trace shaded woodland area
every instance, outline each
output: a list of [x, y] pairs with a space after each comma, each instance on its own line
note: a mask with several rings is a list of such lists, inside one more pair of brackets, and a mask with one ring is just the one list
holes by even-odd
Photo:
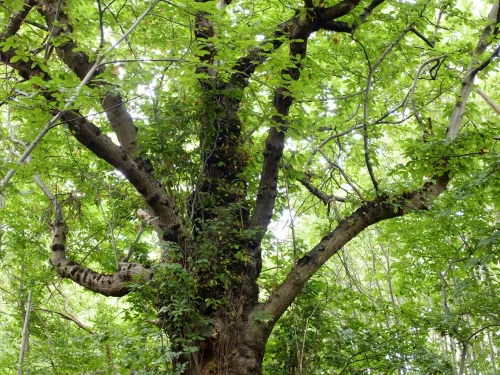
[[138, 374], [230, 375], [385, 374], [498, 374], [500, 342], [500, 277], [499, 256], [500, 158], [499, 3], [491, 1], [397, 0], [265, 1], [7, 0], [0, 2], [0, 148], [0, 373], [5, 374]]

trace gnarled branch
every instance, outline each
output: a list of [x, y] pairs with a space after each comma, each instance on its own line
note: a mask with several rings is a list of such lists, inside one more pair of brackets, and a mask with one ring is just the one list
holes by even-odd
[[59, 205], [56, 210], [56, 216], [51, 225], [52, 241], [52, 253], [51, 260], [60, 276], [67, 278], [90, 290], [106, 296], [110, 296], [119, 297], [128, 294], [131, 290], [128, 284], [133, 281], [147, 281], [151, 276], [150, 271], [143, 266], [137, 263], [120, 263], [117, 272], [110, 274], [102, 274], [86, 268], [77, 263], [68, 261], [66, 257], [66, 227], [64, 221], [61, 207]]
[[61, 206], [57, 203], [56, 198], [37, 174], [34, 178], [39, 187], [50, 201], [56, 212], [55, 218], [50, 226], [52, 237], [52, 250], [51, 261], [56, 268], [59, 275], [69, 279], [88, 289], [103, 295], [119, 297], [128, 294], [131, 290], [128, 283], [134, 281], [147, 281], [151, 276], [150, 270], [137, 263], [128, 263], [122, 262], [118, 264], [118, 271], [112, 274], [101, 274], [86, 268], [77, 263], [68, 261], [66, 255], [66, 227]]

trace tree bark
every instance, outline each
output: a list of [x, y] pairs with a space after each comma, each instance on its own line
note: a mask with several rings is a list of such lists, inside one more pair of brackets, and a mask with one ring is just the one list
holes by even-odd
[[[167, 307], [168, 296], [162, 289], [158, 291], [159, 326], [164, 329], [181, 353], [183, 343], [176, 337], [187, 337], [198, 352], [181, 354], [174, 365], [187, 365], [184, 375], [226, 374], [237, 375], [261, 375], [266, 343], [275, 324], [314, 274], [347, 243], [368, 227], [384, 220], [399, 217], [411, 211], [427, 209], [428, 205], [446, 189], [450, 177], [446, 160], [442, 160], [442, 173], [417, 190], [390, 197], [380, 194], [370, 202], [361, 198], [358, 208], [297, 262], [284, 281], [263, 304], [259, 304], [257, 282], [261, 265], [260, 244], [275, 212], [274, 206], [279, 192], [278, 175], [286, 142], [290, 109], [293, 103], [292, 83], [299, 80], [309, 37], [320, 29], [342, 32], [353, 32], [383, 0], [375, 0], [367, 6], [354, 25], [335, 20], [348, 14], [359, 4], [360, 0], [344, 0], [332, 6], [314, 6], [312, 1], [306, 1], [306, 9], [280, 24], [268, 39], [234, 63], [229, 79], [220, 77], [215, 62], [218, 53], [210, 39], [216, 37], [216, 31], [206, 10], [196, 13], [194, 34], [206, 54], [201, 56], [197, 71], [205, 73], [207, 78], [200, 79], [204, 108], [200, 113], [202, 158], [200, 180], [191, 203], [191, 215], [181, 216], [173, 199], [154, 175], [150, 163], [138, 155], [137, 130], [121, 96], [108, 84], [108, 90], [101, 98], [101, 104], [120, 143], [116, 145], [101, 130], [75, 110], [67, 109], [58, 114], [78, 142], [124, 175], [142, 197], [155, 216], [164, 241], [175, 243], [189, 255], [180, 260], [166, 257], [162, 263], [175, 262], [183, 270], [192, 271], [198, 257], [206, 257], [198, 246], [213, 241], [215, 250], [210, 259], [213, 269], [199, 271], [198, 282], [192, 314], [197, 313], [209, 326], [192, 324], [178, 327], [160, 312]], [[249, 160], [241, 148], [245, 141], [238, 114], [244, 90], [249, 85], [249, 78], [271, 53], [285, 43], [288, 37], [290, 65], [281, 71], [282, 81], [274, 93], [274, 113], [265, 146], [259, 186], [253, 205], [253, 216], [249, 219], [249, 197], [239, 178]], [[105, 296], [123, 296], [131, 291], [130, 281], [149, 282], [155, 276], [148, 268], [136, 263], [121, 263], [114, 274], [100, 274], [66, 259], [66, 230], [61, 210], [56, 203], [57, 214], [52, 226], [52, 261], [59, 275]], [[64, 42], [54, 47], [59, 58], [85, 84], [92, 87], [105, 85], [97, 80], [85, 81], [97, 67], [72, 38], [72, 27], [61, 1], [37, 0], [38, 8], [52, 34], [47, 37], [64, 37]], [[446, 137], [451, 141], [458, 133], [475, 76], [482, 67], [475, 67], [479, 57], [485, 52], [489, 38], [495, 29], [490, 24], [484, 31], [475, 51], [474, 59], [462, 83], [462, 89], [451, 117]], [[38, 75], [47, 80], [52, 79], [29, 61], [11, 62], [16, 55], [15, 50], [9, 49], [0, 53], [0, 61], [16, 70], [21, 77], [28, 79]], [[7, 27], [0, 40], [16, 33], [35, 1], [28, 1], [26, 6]], [[188, 217], [200, 228], [184, 243], [187, 231], [182, 231], [184, 217]], [[334, 196], [325, 196], [306, 179], [302, 182], [314, 194], [328, 204]], [[220, 272], [233, 276], [229, 287], [211, 279]], [[206, 299], [217, 299], [223, 305], [214, 309]], [[239, 260], [236, 253], [250, 254], [252, 261]], [[461, 366], [463, 372], [467, 347], [464, 343]], [[243, 234], [248, 229], [256, 234], [249, 240]], [[377, 191], [375, 175], [367, 161]], [[190, 339], [191, 333], [203, 339]], [[491, 13], [498, 19], [498, 9]], [[30, 318], [28, 306], [26, 321]]]
[[25, 356], [29, 349], [29, 325], [30, 317], [32, 306], [32, 294], [29, 290], [26, 306], [25, 318], [23, 327], [22, 336], [22, 342], [21, 344], [18, 365], [18, 375], [23, 375], [23, 368], [24, 360]]
[[228, 318], [229, 310], [224, 312], [218, 311], [211, 317], [207, 317], [212, 323], [208, 326], [199, 327], [191, 333], [204, 336], [204, 340], [197, 341], [194, 346], [199, 350], [193, 353], [180, 355], [174, 362], [174, 368], [185, 368], [183, 375], [207, 375], [211, 374], [224, 375], [262, 375], [262, 364], [264, 357], [266, 343], [270, 334], [270, 330], [267, 324], [254, 320], [249, 315], [232, 320]]

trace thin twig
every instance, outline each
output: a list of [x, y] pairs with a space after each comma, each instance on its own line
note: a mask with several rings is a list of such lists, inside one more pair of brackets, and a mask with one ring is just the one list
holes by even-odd
[[56, 374], [57, 375], [57, 369], [53, 360], [52, 359], [52, 346], [50, 334], [48, 327], [46, 323], [42, 318], [35, 308], [33, 308], [33, 311], [35, 315], [41, 323], [44, 329], [45, 335], [47, 339], [47, 349], [50, 362], [55, 375]]
[[413, 112], [417, 121], [420, 125], [423, 125], [419, 113], [416, 108], [415, 102], [414, 95], [417, 85], [418, 80], [421, 73], [425, 67], [426, 66], [432, 62], [437, 61], [438, 61], [442, 58], [446, 57], [446, 53], [437, 57], [434, 57], [423, 62], [418, 69], [413, 82], [410, 92], [410, 99], [412, 107]]
[[438, 14], [436, 22], [434, 26], [435, 26], [433, 34], [432, 41], [435, 43], [438, 30], [440, 27], [440, 22], [445, 9], [448, 5], [449, 4], [445, 4], [444, 6], [439, 9], [439, 14]]
[[369, 152], [368, 129], [368, 119], [369, 97], [372, 84], [372, 79], [375, 72], [378, 67], [392, 50], [404, 37], [411, 29], [414, 25], [411, 25], [406, 28], [402, 32], [386, 49], [383, 53], [371, 67], [368, 59], [369, 68], [370, 67], [368, 76], [367, 81], [364, 100], [363, 123], [363, 129], [364, 151], [365, 162], [373, 185], [376, 191], [380, 190], [379, 189], [378, 183], [376, 178], [371, 164]]
[[332, 167], [338, 170], [342, 175], [347, 183], [358, 196], [364, 202], [364, 198], [360, 191], [359, 191], [343, 169], [338, 164], [334, 162], [326, 156], [326, 154], [321, 149], [317, 149], [317, 150], [325, 159], [330, 165]]
[[432, 48], [434, 48], [434, 42], [433, 42], [428, 39], [413, 26], [410, 28], [410, 32], [411, 31], [420, 38], [428, 45]]
[[15, 144], [23, 147], [27, 147], [27, 145], [22, 141], [15, 138], [14, 130], [12, 125], [11, 118], [11, 114], [10, 107], [8, 104], [7, 109], [6, 117], [7, 123], [7, 124], [9, 131], [9, 136], [11, 141]]
[[80, 321], [75, 317], [72, 315], [67, 315], [60, 312], [46, 309], [39, 308], [36, 310], [49, 313], [56, 314], [67, 320], [71, 321], [74, 323], [81, 329], [92, 335], [96, 334], [95, 333], [94, 331], [87, 327]]
[[23, 375], [23, 369], [24, 357], [28, 349], [29, 341], [29, 326], [30, 316], [32, 308], [32, 294], [31, 289], [28, 294], [28, 299], [27, 299], [25, 316], [23, 328], [22, 333], [22, 339], [20, 351], [19, 355], [18, 368], [18, 375]]
[[294, 218], [292, 214], [291, 206], [290, 204], [289, 189], [287, 175], [286, 168], [283, 168], [283, 172], [285, 185], [285, 193], [287, 201], [287, 207], [290, 219], [290, 226], [292, 234], [293, 254], [293, 265], [295, 266], [297, 262], [297, 248], [295, 231]]
[[104, 42], [105, 38], [104, 33], [104, 28], [103, 15], [104, 11], [102, 8], [101, 4], [101, 0], [97, 0], [98, 11], [99, 15], [100, 38], [99, 50], [103, 50], [102, 49], [104, 46]]
[[146, 226], [145, 222], [141, 222], [140, 228], [133, 243], [130, 245], [129, 250], [127, 254], [122, 260], [122, 262], [128, 262], [133, 254], [135, 245], [138, 243], [146, 227]]

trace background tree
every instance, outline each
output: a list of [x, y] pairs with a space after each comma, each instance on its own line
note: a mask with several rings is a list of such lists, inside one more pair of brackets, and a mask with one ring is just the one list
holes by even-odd
[[[285, 365], [273, 338], [267, 368], [301, 373], [327, 367], [350, 373], [399, 370], [449, 371], [452, 364], [435, 354], [426, 342], [431, 328], [460, 348], [455, 370], [463, 374], [471, 346], [499, 323], [495, 314], [490, 314], [498, 278], [494, 210], [499, 160], [495, 150], [497, 115], [483, 102], [469, 102], [478, 74], [490, 103], [495, 103], [494, 61], [498, 53], [498, 5], [481, 4], [481, 12], [473, 13], [461, 4], [433, 1], [403, 2], [345, 0], [338, 2], [220, 2], [150, 2], [15, 0], [3, 2], [0, 62], [5, 66], [1, 97], [4, 121], [2, 147], [8, 153], [2, 167], [2, 252], [10, 291], [4, 298], [19, 304], [23, 318], [26, 290], [31, 291], [36, 335], [45, 337], [50, 367], [57, 373], [56, 359], [67, 347], [61, 334], [53, 344], [51, 327], [56, 318], [88, 333], [78, 349], [89, 354], [85, 366], [116, 371], [239, 374], [261, 374], [266, 345], [279, 320], [277, 335], [288, 331], [295, 342]], [[408, 213], [456, 205], [470, 198], [482, 210], [484, 233], [469, 223], [465, 231], [451, 229], [457, 211], [450, 207], [440, 220], [450, 222], [440, 262], [412, 262], [388, 244], [415, 227], [415, 251], [440, 251], [434, 240], [443, 229], [423, 229], [428, 213], [397, 219]], [[66, 290], [53, 272], [101, 295], [128, 298], [121, 306], [134, 327], [124, 336], [107, 327], [110, 302], [98, 298], [89, 317], [96, 320], [93, 329], [71, 310]], [[334, 333], [337, 355], [315, 357], [305, 363], [308, 326], [321, 327], [320, 308], [309, 295], [283, 318], [304, 287], [338, 310]], [[403, 265], [426, 285], [435, 286], [436, 279], [422, 277], [424, 265], [438, 277], [439, 293], [430, 295], [431, 314], [417, 317], [401, 312], [405, 302], [397, 299], [405, 283], [392, 281], [392, 268]], [[354, 239], [362, 237], [365, 250], [357, 260], [348, 253], [339, 257], [348, 282], [334, 282], [333, 290], [355, 300], [349, 312], [326, 291], [326, 278], [305, 286], [327, 261]], [[291, 242], [276, 245], [270, 230], [274, 217], [291, 225]], [[487, 296], [471, 295], [464, 300], [449, 298], [466, 284], [482, 287]], [[384, 233], [360, 235], [367, 227], [392, 218], [396, 224], [378, 227]], [[420, 334], [400, 336], [401, 327], [420, 327]], [[169, 348], [158, 342], [164, 336], [153, 333], [153, 324], [168, 336]], [[47, 261], [47, 226], [51, 228], [51, 266]], [[445, 206], [434, 200], [452, 185]], [[156, 346], [159, 351], [142, 355], [138, 348]], [[366, 278], [373, 277], [365, 294], [358, 295]], [[480, 320], [472, 312], [474, 306], [484, 306]], [[297, 320], [304, 320], [300, 342]], [[388, 303], [389, 307], [373, 311], [373, 306]], [[262, 266], [276, 269], [271, 278]], [[473, 268], [454, 268], [465, 261]], [[489, 336], [491, 359], [496, 351]], [[361, 276], [360, 267], [371, 269]]]

